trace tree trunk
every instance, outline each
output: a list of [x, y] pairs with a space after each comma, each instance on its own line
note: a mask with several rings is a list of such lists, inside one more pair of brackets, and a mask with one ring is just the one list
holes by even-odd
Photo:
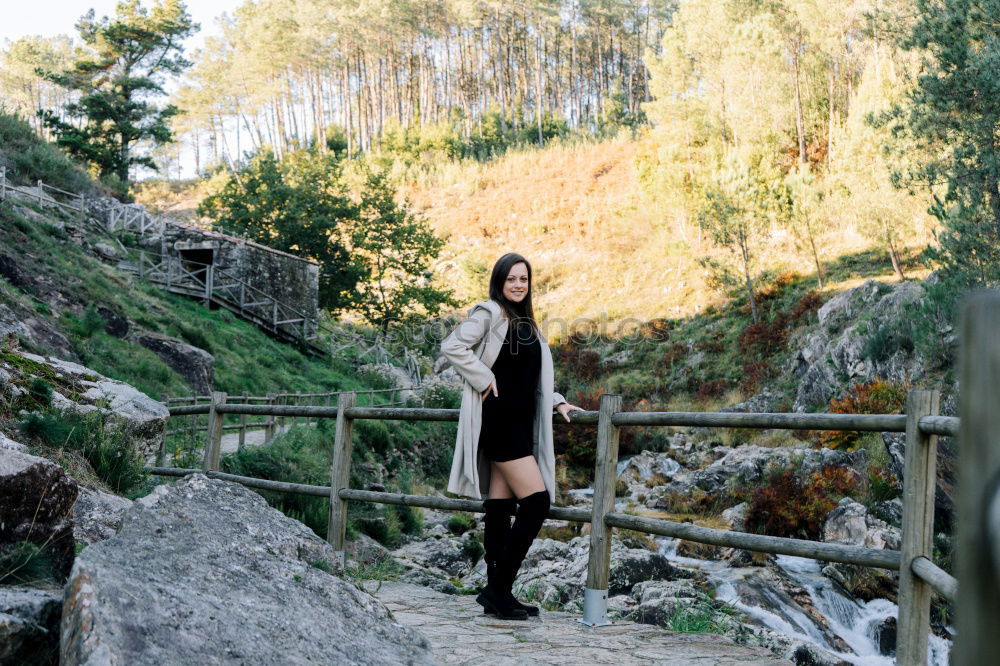
[[745, 276], [745, 287], [751, 311], [753, 321], [755, 324], [760, 323], [760, 318], [755, 298], [755, 292], [749, 268], [750, 260], [750, 253], [748, 244], [748, 240], [745, 236], [741, 236], [739, 243], [742, 257]]
[[804, 165], [807, 163], [804, 118], [804, 112], [802, 104], [800, 73], [800, 57], [801, 35], [799, 32], [794, 43], [795, 50], [792, 57], [794, 74], [795, 99], [796, 109], [796, 124], [799, 154], [799, 162]]
[[902, 282], [905, 278], [901, 265], [901, 260], [894, 243], [891, 235], [887, 234], [886, 238], [892, 265], [897, 277]]
[[816, 247], [815, 239], [810, 228], [809, 233], [809, 241], [812, 251], [817, 271], [818, 286], [820, 289], [824, 288], [824, 277], [821, 264]]

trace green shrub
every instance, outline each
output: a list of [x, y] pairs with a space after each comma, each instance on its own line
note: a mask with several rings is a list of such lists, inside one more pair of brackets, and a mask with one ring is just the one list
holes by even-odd
[[[276, 438], [266, 447], [248, 447], [240, 451], [222, 456], [220, 466], [223, 472], [245, 476], [272, 480], [315, 485], [329, 485], [330, 441], [310, 427], [297, 427]], [[270, 505], [311, 528], [318, 535], [325, 538], [329, 511], [329, 498], [260, 491]]]
[[462, 554], [471, 562], [476, 563], [483, 555], [485, 551], [483, 546], [479, 539], [473, 537], [469, 537], [462, 542], [461, 549]]
[[474, 515], [466, 513], [456, 513], [449, 518], [446, 524], [446, 528], [452, 533], [456, 535], [460, 535], [475, 528], [477, 522]]
[[692, 603], [677, 606], [672, 615], [665, 619], [664, 627], [671, 631], [686, 633], [711, 634], [726, 634], [736, 622], [731, 618], [735, 611], [727, 604], [713, 600], [707, 596], [703, 596]]
[[423, 518], [418, 508], [405, 505], [394, 505], [395, 511], [400, 524], [401, 531], [405, 534], [412, 535], [419, 534], [423, 528]]
[[28, 438], [55, 449], [63, 449], [80, 453], [89, 464], [98, 478], [118, 494], [128, 494], [146, 483], [148, 476], [143, 470], [144, 460], [134, 443], [122, 427], [116, 424], [109, 427], [108, 416], [96, 411], [86, 414], [78, 414], [70, 412], [30, 413], [19, 424], [20, 431]]
[[913, 329], [908, 319], [901, 319], [890, 322], [886, 322], [878, 326], [865, 341], [862, 353], [863, 357], [877, 363], [887, 360], [900, 351], [907, 354], [912, 354], [915, 348]]
[[10, 162], [8, 176], [14, 183], [34, 185], [37, 180], [42, 179], [46, 184], [74, 192], [85, 192], [92, 189], [92, 184], [84, 169], [53, 144], [47, 143], [40, 139], [26, 122], [15, 116], [0, 111], [0, 145]]
[[53, 398], [53, 386], [40, 377], [35, 377], [30, 382], [28, 388], [28, 394], [37, 404], [43, 408], [47, 408], [51, 406]]
[[0, 546], [0, 585], [34, 585], [44, 582], [60, 583], [56, 575], [53, 560], [50, 553], [42, 546], [24, 541], [19, 541], [13, 543]]

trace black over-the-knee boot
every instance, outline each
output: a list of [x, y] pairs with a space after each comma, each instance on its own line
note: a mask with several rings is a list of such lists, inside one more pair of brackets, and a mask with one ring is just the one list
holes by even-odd
[[[518, 500], [519, 508], [511, 529], [508, 554], [508, 576], [512, 584], [525, 557], [548, 514], [550, 503], [549, 492], [545, 490], [528, 495]], [[532, 615], [538, 613], [537, 607], [527, 607], [514, 599], [521, 607], [533, 609]]]
[[516, 506], [516, 501], [513, 497], [505, 499], [488, 499], [484, 501], [484, 555], [487, 571], [487, 584], [480, 592], [477, 599], [487, 613], [494, 613], [499, 617], [506, 619], [525, 619], [528, 613], [518, 605], [510, 593], [508, 541], [510, 534], [510, 518]]

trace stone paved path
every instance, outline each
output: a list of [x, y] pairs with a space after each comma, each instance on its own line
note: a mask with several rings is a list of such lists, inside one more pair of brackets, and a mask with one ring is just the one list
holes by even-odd
[[620, 622], [607, 627], [589, 628], [577, 622], [577, 617], [567, 613], [541, 610], [541, 616], [524, 621], [504, 621], [483, 613], [474, 596], [452, 596], [407, 583], [368, 581], [365, 587], [387, 605], [399, 623], [418, 629], [429, 639], [435, 656], [441, 664], [507, 666], [537, 664], [613, 664], [620, 666], [635, 664], [649, 664], [685, 666], [791, 666], [791, 661], [775, 658], [767, 649], [739, 646], [720, 636], [673, 633], [650, 625]]

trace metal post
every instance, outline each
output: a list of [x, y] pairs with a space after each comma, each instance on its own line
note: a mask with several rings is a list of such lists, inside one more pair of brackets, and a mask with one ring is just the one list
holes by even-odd
[[216, 411], [218, 405], [226, 403], [227, 394], [223, 392], [212, 392], [208, 423], [208, 429], [202, 467], [203, 471], [218, 471], [221, 449], [221, 442], [223, 431], [223, 424], [225, 415]]
[[341, 567], [344, 567], [344, 558], [348, 502], [339, 496], [339, 490], [348, 488], [350, 480], [350, 468], [352, 449], [352, 432], [353, 420], [346, 416], [345, 411], [355, 405], [355, 393], [343, 393], [339, 395], [336, 421], [335, 438], [331, 467], [331, 492], [327, 536], [327, 540], [337, 554]]
[[933, 533], [936, 481], [937, 436], [921, 433], [919, 426], [920, 417], [938, 414], [940, 401], [938, 391], [909, 391], [906, 410], [907, 421], [904, 477], [901, 561], [898, 598], [899, 616], [897, 636], [897, 666], [925, 666], [927, 658], [930, 618], [931, 586], [912, 572], [911, 564], [916, 557], [932, 558]]
[[[240, 414], [240, 424], [238, 442], [238, 450], [243, 450], [245, 445], [246, 432], [247, 428], [247, 414]], [[242, 396], [242, 403], [247, 404], [249, 394], [245, 391]]]
[[614, 509], [615, 487], [619, 437], [618, 427], [612, 424], [610, 417], [621, 409], [622, 396], [614, 394], [602, 394], [600, 401], [598, 423], [595, 475], [587, 577], [584, 598], [583, 618], [578, 621], [589, 626], [604, 626], [612, 623], [607, 614], [607, 603], [612, 535], [612, 528], [604, 523], [604, 516]]
[[1000, 564], [997, 560], [999, 528], [996, 511], [996, 493], [1000, 479], [1000, 347], [997, 336], [1000, 329], [1000, 292], [982, 292], [969, 298], [962, 310], [960, 358], [960, 417], [957, 535], [955, 551], [957, 558], [958, 599], [955, 604], [957, 633], [952, 659], [957, 666], [977, 666], [996, 662], [996, 644], [1000, 633]]

